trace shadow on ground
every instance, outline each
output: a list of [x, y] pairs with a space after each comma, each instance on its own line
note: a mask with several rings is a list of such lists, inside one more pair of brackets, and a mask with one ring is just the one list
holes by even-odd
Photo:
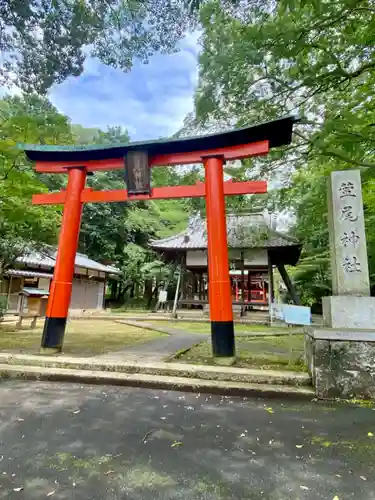
[[373, 408], [362, 408], [346, 405], [238, 398], [138, 389], [35, 382], [8, 381], [0, 383], [0, 499], [40, 499], [49, 496], [55, 499], [128, 499], [137, 500], [182, 499], [213, 500], [250, 499], [255, 500], [340, 499], [368, 500], [375, 497], [373, 478], [375, 458], [375, 417]]

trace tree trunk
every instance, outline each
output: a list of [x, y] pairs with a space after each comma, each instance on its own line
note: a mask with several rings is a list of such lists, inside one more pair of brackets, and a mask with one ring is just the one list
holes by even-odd
[[144, 298], [147, 302], [147, 308], [150, 308], [153, 296], [153, 284], [152, 280], [147, 280], [145, 283]]
[[110, 299], [112, 300], [116, 300], [118, 291], [118, 287], [119, 283], [115, 280], [111, 280], [110, 285]]

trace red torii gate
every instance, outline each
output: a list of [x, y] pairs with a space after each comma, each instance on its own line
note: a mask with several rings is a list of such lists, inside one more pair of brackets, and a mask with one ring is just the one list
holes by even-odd
[[[193, 197], [206, 197], [208, 253], [209, 297], [213, 355], [219, 357], [234, 357], [235, 351], [232, 304], [229, 271], [225, 209], [225, 196], [268, 192], [266, 181], [223, 182], [223, 165], [226, 161], [267, 154], [271, 148], [291, 143], [293, 125], [297, 119], [291, 116], [258, 125], [222, 133], [190, 138], [134, 143], [123, 145], [87, 146], [83, 147], [24, 145], [23, 148], [29, 160], [36, 162], [36, 171], [42, 173], [68, 173], [67, 189], [58, 193], [33, 195], [33, 204], [63, 204], [64, 208], [55, 269], [51, 286], [40, 352], [51, 353], [61, 352], [70, 301], [83, 203], [131, 201]], [[149, 182], [150, 167], [203, 163], [205, 170], [205, 182], [190, 186], [150, 187]], [[86, 176], [91, 173], [125, 168], [128, 190], [96, 191], [85, 187]], [[136, 172], [136, 183], [129, 176], [129, 171]]]

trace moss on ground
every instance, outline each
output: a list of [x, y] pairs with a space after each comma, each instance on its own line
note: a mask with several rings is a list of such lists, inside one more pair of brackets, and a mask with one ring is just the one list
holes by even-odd
[[311, 436], [310, 441], [311, 445], [316, 445], [322, 448], [330, 448], [337, 449], [342, 454], [355, 458], [359, 461], [369, 461], [373, 462], [375, 459], [375, 438], [369, 438], [365, 433], [362, 437], [351, 439], [338, 439], [334, 441], [330, 441], [326, 436]]
[[[69, 354], [89, 355], [102, 354], [122, 349], [137, 344], [146, 342], [166, 335], [153, 331], [126, 325], [109, 320], [104, 320], [86, 319], [84, 320], [68, 320], [64, 342], [63, 352]], [[14, 325], [4, 324], [0, 325], [0, 351], [11, 352], [37, 352], [39, 349], [43, 326], [43, 320], [38, 321], [37, 328], [33, 330], [26, 329], [16, 330]]]
[[[236, 362], [235, 366], [249, 368], [253, 367], [265, 369], [286, 369], [296, 371], [306, 371], [306, 367], [304, 363], [304, 335], [292, 335], [290, 336], [248, 337], [238, 337], [236, 340]], [[197, 364], [213, 364], [212, 351], [210, 342], [203, 342], [174, 358], [179, 362], [183, 362]]]

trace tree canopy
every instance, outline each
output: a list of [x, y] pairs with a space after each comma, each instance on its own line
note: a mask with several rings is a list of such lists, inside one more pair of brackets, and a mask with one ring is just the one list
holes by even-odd
[[[214, 0], [202, 5], [201, 14], [203, 50], [200, 57], [200, 79], [196, 97], [196, 120], [202, 126], [214, 123], [225, 127], [267, 120], [287, 114], [298, 114], [302, 120], [295, 127], [295, 136], [291, 145], [252, 162], [258, 175], [273, 180], [273, 185], [278, 187], [269, 201], [279, 210], [287, 210], [291, 221], [295, 221], [295, 234], [305, 242], [305, 256], [296, 276], [306, 288], [306, 283], [312, 284], [309, 293], [315, 298], [328, 293], [329, 282], [326, 178], [333, 169], [360, 168], [362, 172], [366, 221], [369, 229], [375, 213], [373, 193], [375, 158], [375, 106], [373, 92], [375, 85], [375, 8], [372, 0], [283, 0], [279, 2], [251, 0], [240, 2], [231, 9]], [[373, 233], [368, 230], [368, 242], [371, 274], [375, 273], [374, 260], [375, 250]]]
[[[361, 168], [363, 183], [366, 224], [370, 229], [375, 216], [374, 173], [375, 161], [375, 110], [373, 92], [375, 85], [375, 8], [372, 0], [194, 0], [187, 1], [137, 0], [42, 0], [12, 1], [0, 0], [0, 47], [3, 55], [2, 82], [14, 83], [24, 90], [42, 93], [68, 76], [81, 74], [85, 55], [97, 56], [105, 63], [125, 71], [130, 69], [135, 59], [146, 61], [154, 52], [176, 50], [177, 43], [187, 30], [196, 28], [199, 15], [202, 46], [195, 115], [187, 117], [182, 135], [244, 125], [293, 113], [300, 116], [292, 145], [271, 152], [268, 156], [226, 166], [226, 174], [238, 180], [260, 177], [271, 179], [271, 192], [260, 204], [286, 213], [297, 237], [304, 241], [304, 257], [294, 276], [301, 284], [305, 301], [310, 302], [329, 292], [330, 285], [326, 191], [326, 180], [332, 169]], [[61, 189], [65, 176], [36, 175], [22, 154], [13, 148], [16, 142], [52, 144], [128, 142], [128, 132], [119, 126], [102, 130], [73, 125], [44, 98], [31, 94], [23, 97], [8, 97], [0, 100], [0, 180], [2, 191], [0, 211], [1, 253], [8, 261], [28, 241], [55, 242], [57, 222], [61, 209], [57, 207], [31, 207], [30, 198], [33, 192]], [[85, 205], [79, 249], [97, 260], [115, 263], [135, 281], [161, 263], [146, 246], [150, 238], [166, 236], [183, 228], [190, 213], [196, 210], [204, 211], [202, 200], [161, 200], [157, 202]], [[155, 168], [152, 173], [154, 186], [194, 183], [203, 176], [200, 168], [184, 169]], [[121, 172], [95, 173], [88, 183], [96, 189], [116, 189], [124, 186]], [[255, 205], [250, 197], [234, 197], [227, 201], [229, 210], [246, 210]], [[375, 235], [367, 231], [371, 275], [375, 277]]]
[[0, 70], [0, 85], [13, 83], [23, 90], [44, 93], [52, 84], [61, 82], [69, 75], [78, 76], [82, 71], [86, 55], [97, 57], [104, 63], [128, 72], [136, 58], [146, 63], [153, 53], [175, 50], [177, 42], [183, 37], [187, 30], [195, 26], [197, 10], [201, 2], [184, 0], [0, 0], [0, 50], [2, 54], [2, 64]]
[[[61, 207], [31, 205], [31, 198], [34, 193], [59, 190], [66, 184], [66, 175], [36, 174], [22, 151], [16, 148], [17, 143], [65, 144], [106, 143], [125, 143], [129, 141], [128, 131], [120, 127], [110, 127], [105, 131], [98, 129], [86, 129], [79, 125], [71, 125], [68, 118], [57, 111], [46, 98], [31, 95], [22, 97], [5, 97], [0, 103], [0, 277], [16, 258], [29, 249], [49, 245], [56, 245], [61, 219]], [[148, 248], [149, 239], [166, 236], [185, 227], [192, 208], [189, 200], [160, 200], [147, 202], [91, 204], [84, 205], [78, 250], [101, 262], [113, 264], [123, 271], [123, 292], [127, 287], [149, 280], [152, 274], [162, 277], [170, 274], [174, 271], [162, 262], [159, 256]], [[182, 169], [160, 167], [153, 170], [153, 186], [188, 184], [195, 183], [200, 175], [196, 168]], [[97, 172], [87, 180], [88, 185], [98, 190], [124, 189], [125, 183], [123, 171]]]
[[51, 206], [46, 207], [32, 206], [31, 201], [32, 194], [48, 191], [46, 184], [36, 175], [22, 152], [15, 147], [18, 142], [43, 143], [47, 144], [68, 143], [72, 141], [72, 136], [68, 119], [64, 116], [59, 114], [46, 99], [30, 96], [25, 98], [11, 97], [0, 100], [0, 275], [12, 261], [28, 248], [38, 245], [52, 243], [56, 241], [61, 212], [60, 208]]

